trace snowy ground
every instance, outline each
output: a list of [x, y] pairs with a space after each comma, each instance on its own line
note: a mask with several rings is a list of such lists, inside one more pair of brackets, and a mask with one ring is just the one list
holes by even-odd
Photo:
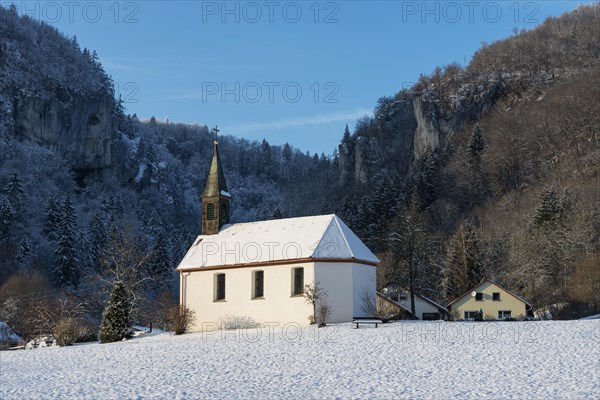
[[175, 336], [165, 333], [150, 335], [114, 344], [88, 344], [69, 347], [0, 353], [0, 399], [95, 398], [99, 399], [144, 398], [372, 398], [398, 399], [402, 398], [581, 399], [600, 399], [600, 320], [579, 321], [472, 323], [424, 322], [418, 323], [406, 322], [354, 329], [348, 324], [319, 329], [269, 328]]

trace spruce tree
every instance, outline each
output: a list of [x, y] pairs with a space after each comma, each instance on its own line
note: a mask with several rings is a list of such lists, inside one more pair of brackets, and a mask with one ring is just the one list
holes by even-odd
[[276, 208], [272, 216], [272, 219], [282, 219], [285, 217], [280, 209], [281, 208]]
[[423, 155], [419, 160], [414, 176], [415, 188], [414, 190], [417, 196], [419, 203], [419, 208], [421, 211], [426, 209], [436, 200], [439, 183], [438, 164], [436, 155], [431, 146], [428, 146]]
[[346, 152], [350, 153], [350, 152], [352, 148], [352, 140], [350, 131], [348, 125], [346, 124], [343, 135], [342, 142], [341, 142], [343, 147]]
[[20, 243], [19, 246], [19, 252], [17, 255], [16, 259], [19, 264], [23, 265], [28, 261], [30, 253], [31, 253], [31, 249], [28, 242], [26, 238], [23, 238]]
[[470, 180], [467, 184], [467, 202], [472, 205], [479, 204], [485, 200], [488, 190], [487, 178], [486, 177], [482, 165], [482, 157], [485, 152], [486, 146], [482, 131], [478, 124], [476, 125], [468, 141], [467, 150], [468, 167], [470, 171]]
[[153, 254], [151, 264], [151, 275], [156, 279], [157, 283], [162, 284], [161, 280], [169, 277], [173, 269], [173, 261], [171, 255], [171, 247], [164, 231], [158, 231], [152, 252]]
[[61, 218], [60, 206], [58, 202], [54, 196], [51, 196], [48, 201], [44, 217], [43, 226], [43, 231], [48, 239], [52, 240], [56, 240], [57, 238], [58, 225]]
[[131, 311], [131, 304], [124, 284], [120, 281], [116, 281], [113, 285], [110, 297], [106, 307], [103, 312], [99, 335], [100, 343], [108, 343], [118, 341], [130, 337], [131, 333], [130, 315]]
[[6, 241], [6, 242], [10, 241], [11, 234], [13, 222], [14, 212], [8, 200], [3, 197], [0, 201], [0, 239], [2, 242]]
[[4, 190], [15, 213], [20, 214], [23, 208], [23, 202], [24, 192], [21, 181], [19, 177], [17, 172], [14, 172]]
[[482, 156], [485, 151], [485, 147], [486, 147], [484, 138], [481, 129], [477, 123], [474, 128], [472, 133], [469, 139], [468, 146], [468, 150], [470, 158], [475, 162], [479, 162]]
[[554, 221], [560, 216], [561, 208], [561, 204], [560, 199], [553, 187], [548, 187], [540, 194], [539, 203], [534, 216], [534, 221], [537, 226], [541, 226]]
[[290, 143], [285, 143], [284, 148], [283, 146], [282, 156], [285, 163], [290, 163], [292, 160], [292, 150], [290, 145], [288, 144]]
[[88, 232], [88, 236], [90, 244], [90, 248], [89, 252], [91, 265], [97, 272], [101, 272], [100, 262], [105, 253], [107, 242], [107, 234], [105, 225], [101, 213], [96, 213], [92, 218], [89, 224]]
[[55, 260], [53, 270], [53, 277], [56, 283], [61, 287], [76, 286], [79, 282], [79, 275], [77, 249], [77, 239], [76, 216], [75, 210], [71, 201], [70, 196], [67, 196], [63, 202], [61, 215], [57, 230], [58, 234], [58, 241], [57, 248], [55, 252]]

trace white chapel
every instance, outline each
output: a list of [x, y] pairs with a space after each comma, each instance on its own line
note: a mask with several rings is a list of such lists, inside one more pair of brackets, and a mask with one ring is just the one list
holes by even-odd
[[369, 316], [364, 309], [365, 301], [376, 302], [376, 266], [380, 261], [336, 214], [233, 224], [229, 223], [231, 197], [228, 191], [218, 152], [218, 143], [215, 139], [212, 160], [202, 196], [202, 233], [194, 242], [177, 268], [180, 276], [180, 304], [195, 311], [195, 331], [203, 330], [209, 325], [219, 324], [227, 317], [248, 317], [259, 323], [309, 325], [313, 309], [303, 296], [305, 285], [317, 285], [327, 293], [324, 299], [331, 311], [328, 322], [347, 322], [357, 318]]

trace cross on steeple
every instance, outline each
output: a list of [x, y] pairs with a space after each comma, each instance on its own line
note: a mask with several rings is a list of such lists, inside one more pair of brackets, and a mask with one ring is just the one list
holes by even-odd
[[217, 144], [218, 144], [218, 134], [220, 131], [218, 128], [217, 124], [213, 129], [212, 131], [214, 132], [215, 136], [214, 143]]
[[230, 219], [229, 214], [231, 196], [228, 191], [223, 170], [218, 151], [218, 136], [219, 130], [216, 125], [212, 130], [215, 135], [213, 147], [213, 154], [205, 184], [204, 189], [201, 196], [202, 200], [202, 235], [208, 235], [217, 234], [223, 225], [229, 224]]

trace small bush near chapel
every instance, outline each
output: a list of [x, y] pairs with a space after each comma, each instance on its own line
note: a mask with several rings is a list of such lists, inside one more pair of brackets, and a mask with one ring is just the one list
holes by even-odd
[[176, 335], [184, 334], [192, 327], [195, 321], [195, 311], [191, 310], [187, 307], [175, 306], [171, 308], [171, 321], [174, 327], [174, 331]]

